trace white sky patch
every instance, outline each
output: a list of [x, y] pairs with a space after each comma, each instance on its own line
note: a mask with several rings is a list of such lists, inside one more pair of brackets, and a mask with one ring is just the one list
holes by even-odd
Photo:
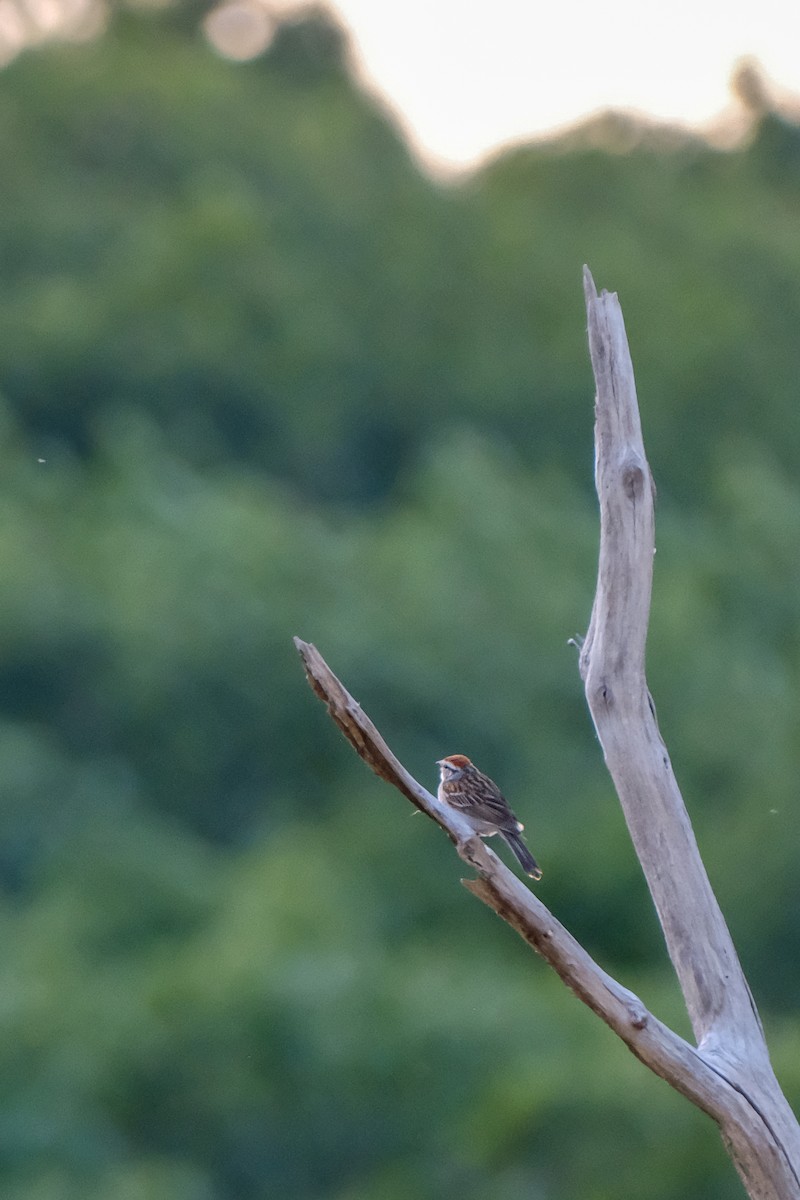
[[[734, 0], [675, 0], [668, 6], [643, 4], [641, 0], [607, 0], [603, 7], [587, 0], [496, 0], [480, 5], [464, 0], [329, 0], [329, 6], [350, 29], [363, 79], [394, 108], [421, 156], [441, 165], [467, 166], [502, 143], [548, 133], [607, 106], [636, 110], [661, 119], [701, 126], [714, 119], [729, 103], [729, 81], [736, 61], [755, 56], [774, 80], [788, 90], [800, 91], [800, 7], [781, 0], [761, 0], [757, 5]], [[273, 10], [303, 7], [292, 0], [273, 0]]]

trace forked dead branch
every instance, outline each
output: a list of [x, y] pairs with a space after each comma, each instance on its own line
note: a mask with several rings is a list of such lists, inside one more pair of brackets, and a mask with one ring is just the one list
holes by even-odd
[[512, 927], [550, 964], [569, 988], [610, 1026], [640, 1060], [716, 1121], [747, 1191], [754, 1200], [800, 1200], [800, 1128], [773, 1074], [761, 1024], [728, 930], [707, 877], [657, 722], [645, 675], [645, 647], [649, 618], [654, 542], [654, 490], [644, 449], [633, 372], [621, 310], [615, 294], [598, 293], [587, 269], [584, 274], [591, 358], [596, 382], [596, 483], [600, 507], [600, 549], [597, 587], [589, 627], [580, 652], [580, 668], [590, 710], [659, 918], [697, 1040], [695, 1047], [656, 1019], [638, 998], [605, 973], [532, 892], [450, 809], [446, 809], [403, 768], [371, 721], [311, 644], [294, 639], [311, 685], [356, 751], [370, 766], [445, 830], [461, 857], [478, 875], [463, 884]]

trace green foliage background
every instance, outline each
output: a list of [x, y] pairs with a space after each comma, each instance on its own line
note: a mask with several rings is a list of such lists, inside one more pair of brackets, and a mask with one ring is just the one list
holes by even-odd
[[433, 785], [439, 755], [464, 750], [505, 785], [545, 869], [540, 895], [604, 964], [680, 1030], [688, 1030], [651, 907], [585, 710], [569, 636], [586, 629], [594, 581], [597, 528], [591, 485], [591, 385], [579, 279], [584, 260], [624, 304], [660, 501], [650, 674], [659, 714], [709, 868], [765, 1019], [777, 1069], [792, 1102], [800, 1102], [798, 740], [800, 185], [800, 130], [779, 112], [758, 112], [750, 139], [733, 151], [610, 117], [563, 141], [511, 150], [460, 183], [435, 184], [418, 170], [393, 125], [352, 83], [340, 34], [320, 13], [283, 26], [266, 56], [244, 67], [215, 59], [190, 21], [118, 14], [102, 40], [23, 55], [1, 74], [0, 525], [0, 1175], [7, 1200], [398, 1200], [722, 1198], [741, 1194], [713, 1126], [644, 1070], [502, 925], [464, 894], [450, 845], [357, 762], [305, 685], [290, 636], [315, 640], [413, 771]]

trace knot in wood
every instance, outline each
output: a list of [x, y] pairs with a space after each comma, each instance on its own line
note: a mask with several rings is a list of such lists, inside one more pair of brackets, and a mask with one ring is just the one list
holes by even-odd
[[646, 465], [638, 455], [631, 455], [623, 462], [621, 470], [621, 480], [625, 493], [629, 500], [634, 501], [643, 496], [648, 473]]

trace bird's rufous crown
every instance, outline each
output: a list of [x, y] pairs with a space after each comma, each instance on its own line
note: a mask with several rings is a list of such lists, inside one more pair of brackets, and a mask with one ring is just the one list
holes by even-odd
[[472, 765], [470, 760], [467, 756], [460, 754], [453, 754], [455, 755], [446, 756], [441, 762], [447, 762], [458, 768], [462, 768], [468, 765]]

